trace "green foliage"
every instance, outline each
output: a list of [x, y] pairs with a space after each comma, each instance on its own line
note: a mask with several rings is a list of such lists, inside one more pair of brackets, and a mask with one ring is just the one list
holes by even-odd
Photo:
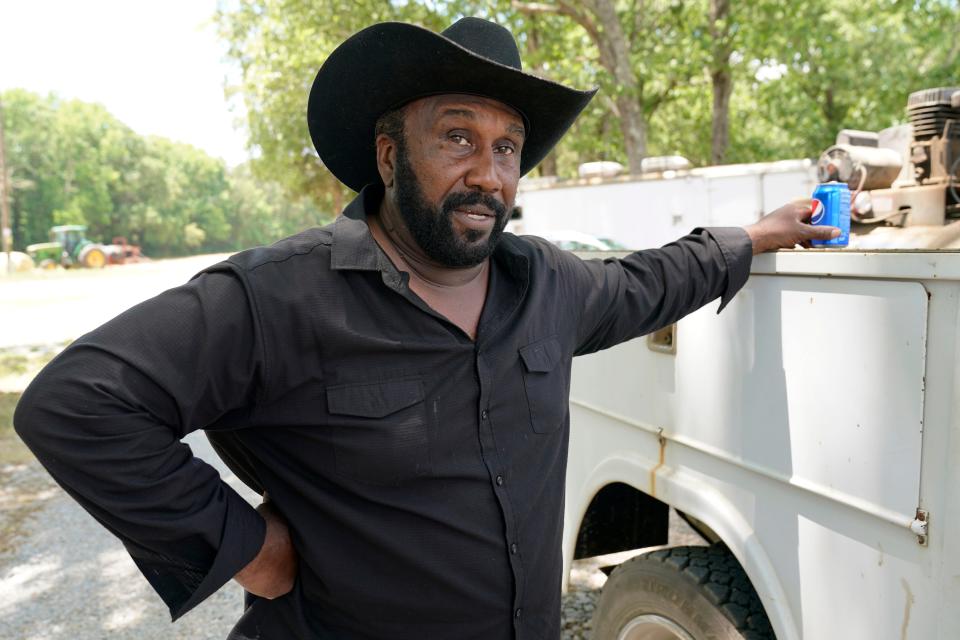
[[[3, 93], [5, 135], [12, 182], [11, 211], [15, 245], [19, 250], [32, 243], [47, 241], [49, 227], [59, 224], [86, 224], [89, 239], [108, 243], [120, 235], [141, 246], [146, 255], [157, 257], [202, 252], [229, 251], [269, 242], [332, 218], [308, 204], [290, 201], [277, 186], [254, 181], [244, 167], [228, 173], [223, 162], [189, 145], [155, 137], [141, 137], [113, 117], [102, 106], [75, 101], [61, 101], [55, 96], [42, 97], [20, 89]], [[268, 221], [251, 225], [252, 214]], [[256, 234], [244, 231], [256, 227]]]
[[[227, 251], [269, 242], [331, 218], [351, 195], [325, 169], [313, 150], [305, 120], [306, 100], [314, 75], [331, 51], [353, 32], [379, 21], [399, 19], [439, 31], [465, 14], [494, 19], [511, 29], [520, 45], [527, 70], [576, 88], [601, 87], [601, 92], [542, 166], [549, 172], [571, 177], [583, 161], [605, 159], [628, 163], [621, 116], [625, 96], [641, 109], [648, 155], [680, 154], [703, 166], [711, 158], [712, 70], [729, 69], [734, 82], [729, 108], [730, 131], [726, 162], [746, 162], [817, 156], [842, 128], [879, 129], [904, 121], [907, 95], [914, 90], [959, 84], [960, 10], [957, 0], [836, 0], [731, 2], [729, 16], [711, 31], [708, 0], [547, 0], [536, 2], [508, 0], [434, 2], [407, 0], [235, 0], [219, 9], [215, 20], [242, 77], [232, 92], [246, 104], [249, 144], [256, 160], [229, 173], [220, 161], [188, 145], [139, 136], [99, 106], [11, 89], [2, 95], [12, 193], [12, 223], [16, 248], [44, 240], [53, 224], [87, 224], [90, 239], [105, 241], [123, 235], [154, 257], [200, 251]], [[623, 31], [627, 68], [614, 76], [607, 27]], [[605, 9], [615, 22], [600, 19]], [[633, 78], [630, 87], [617, 78]]]
[[54, 173], [53, 168], [62, 160], [58, 157], [57, 110], [53, 101], [25, 91], [14, 90], [3, 93], [6, 157], [12, 190], [11, 207], [11, 221], [15, 244], [18, 248], [28, 243], [46, 240], [49, 227], [54, 224], [54, 211], [65, 209], [65, 185], [61, 174]]
[[[731, 3], [731, 14], [720, 26], [722, 42], [710, 36], [708, 0], [619, 0], [613, 4], [628, 45], [629, 64], [638, 83], [630, 97], [640, 103], [647, 122], [647, 154], [682, 154], [701, 165], [710, 161], [712, 107], [711, 68], [719, 63], [712, 58], [717, 44], [729, 45], [733, 91], [730, 103], [730, 145], [725, 156], [730, 163], [816, 156], [832, 142], [839, 128], [879, 129], [904, 120], [907, 94], [922, 88], [957, 84], [957, 64], [960, 59], [960, 9], [956, 0], [815, 0], [793, 3], [776, 0]], [[251, 148], [259, 155], [254, 170], [329, 208], [341, 203], [345, 192], [318, 163], [304, 123], [306, 97], [315, 73], [334, 47], [355, 31], [381, 20], [406, 20], [439, 31], [463, 14], [497, 19], [516, 35], [528, 70], [578, 88], [598, 86], [602, 89], [550, 158], [560, 175], [574, 175], [578, 163], [596, 159], [627, 160], [616, 100], [626, 89], [604, 66], [602, 52], [584, 24], [583, 13], [594, 21], [594, 29], [604, 35], [596, 9], [605, 2], [491, 0], [475, 2], [292, 0], [241, 0], [236, 8], [220, 10], [216, 19], [243, 76], [236, 90], [247, 103]]]
[[[755, 35], [750, 42], [751, 55], [740, 68], [741, 89], [736, 105], [742, 125], [738, 129], [739, 155], [765, 160], [789, 155], [814, 156], [833, 141], [839, 128], [878, 130], [904, 121], [907, 95], [915, 90], [958, 83], [960, 8], [953, 0], [872, 0], [831, 2], [819, 0], [789, 4], [771, 3], [754, 21], [767, 26], [768, 39]], [[783, 75], [765, 80], [756, 77], [760, 64], [766, 70], [778, 67]], [[772, 29], [777, 24], [788, 24], [790, 29]]]
[[252, 167], [258, 177], [281, 183], [292, 193], [307, 196], [328, 209], [338, 210], [350, 192], [338, 183], [317, 158], [308, 134], [305, 117], [307, 96], [317, 71], [330, 52], [349, 35], [374, 22], [390, 20], [407, 20], [424, 23], [435, 28], [441, 25], [434, 12], [418, 4], [407, 2], [385, 2], [378, 0], [304, 2], [300, 0], [241, 0], [229, 11], [221, 9], [217, 15], [220, 32], [229, 44], [229, 56], [239, 64], [243, 74], [243, 84], [235, 89], [243, 97], [248, 113], [249, 145], [257, 151]]
[[230, 225], [231, 234], [230, 241], [233, 246], [240, 247], [263, 245], [301, 230], [328, 222], [332, 216], [320, 209], [308, 198], [302, 197], [291, 200], [283, 187], [276, 183], [265, 183], [254, 176], [249, 166], [241, 165], [230, 174], [232, 188], [229, 194], [228, 208], [231, 212]]

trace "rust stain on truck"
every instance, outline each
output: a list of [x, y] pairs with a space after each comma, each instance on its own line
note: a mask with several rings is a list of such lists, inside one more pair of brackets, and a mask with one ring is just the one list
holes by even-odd
[[664, 466], [665, 460], [665, 451], [667, 440], [663, 433], [663, 429], [659, 427], [657, 435], [659, 446], [659, 456], [657, 465], [650, 470], [650, 488], [649, 495], [656, 498], [656, 476], [659, 469]]
[[915, 599], [911, 589], [906, 579], [902, 578], [900, 581], [905, 593], [905, 608], [901, 630], [901, 639], [904, 640], [907, 638], [907, 632], [910, 620], [911, 612]]

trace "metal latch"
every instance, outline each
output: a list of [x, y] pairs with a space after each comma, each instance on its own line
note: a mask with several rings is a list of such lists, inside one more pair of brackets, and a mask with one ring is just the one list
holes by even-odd
[[916, 517], [912, 522], [910, 526], [911, 531], [918, 537], [918, 543], [922, 546], [927, 546], [928, 538], [929, 512], [918, 508], [916, 512]]
[[650, 350], [663, 353], [676, 354], [676, 324], [670, 324], [672, 325], [647, 335], [647, 345]]

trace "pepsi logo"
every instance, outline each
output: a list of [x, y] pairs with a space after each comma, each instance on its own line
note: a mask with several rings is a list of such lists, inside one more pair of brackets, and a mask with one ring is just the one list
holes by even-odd
[[824, 216], [825, 211], [825, 207], [822, 201], [815, 199], [814, 198], [812, 206], [812, 214], [811, 219], [809, 223], [815, 225], [820, 224]]

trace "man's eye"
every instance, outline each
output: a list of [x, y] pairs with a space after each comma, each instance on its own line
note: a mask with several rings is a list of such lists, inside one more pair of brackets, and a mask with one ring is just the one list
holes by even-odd
[[510, 155], [516, 152], [515, 151], [514, 148], [508, 145], [500, 145], [495, 148], [495, 152], [499, 154]]
[[469, 145], [469, 142], [465, 136], [458, 134], [451, 134], [449, 139], [453, 142], [458, 145], [463, 146]]

